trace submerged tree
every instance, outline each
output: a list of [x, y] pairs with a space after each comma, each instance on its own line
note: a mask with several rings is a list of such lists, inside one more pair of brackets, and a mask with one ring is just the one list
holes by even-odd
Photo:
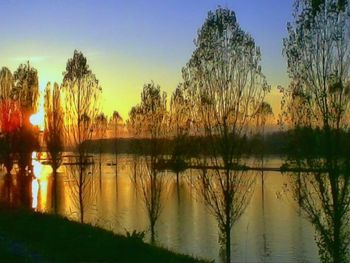
[[208, 153], [211, 158], [211, 164], [216, 168], [204, 171], [200, 176], [201, 188], [201, 193], [208, 207], [217, 219], [221, 238], [226, 254], [226, 262], [230, 262], [231, 256], [231, 227], [243, 213], [252, 195], [252, 187], [255, 181], [253, 177], [240, 170], [240, 166], [244, 165], [243, 148], [246, 136], [251, 132], [252, 122], [258, 109], [262, 102], [265, 94], [269, 89], [264, 76], [261, 71], [260, 63], [261, 59], [260, 49], [256, 46], [252, 37], [240, 28], [233, 11], [223, 8], [219, 8], [213, 12], [209, 12], [206, 21], [199, 31], [195, 50], [189, 62], [183, 70], [184, 83], [189, 89], [196, 106], [194, 112], [203, 135], [208, 141]]
[[255, 147], [256, 151], [255, 153], [258, 160], [260, 164], [261, 172], [261, 179], [262, 199], [262, 203], [264, 206], [264, 193], [265, 181], [264, 177], [265, 155], [265, 140], [266, 126], [271, 120], [272, 115], [273, 117], [273, 112], [270, 104], [264, 101], [260, 104], [260, 105], [257, 112], [255, 117], [257, 133], [255, 139], [256, 137], [256, 141], [253, 141], [256, 143]]
[[44, 102], [45, 114], [45, 121], [44, 140], [46, 144], [47, 152], [49, 153], [50, 163], [53, 173], [53, 206], [55, 212], [57, 212], [57, 171], [61, 164], [62, 160], [62, 153], [64, 146], [64, 114], [63, 109], [61, 103], [61, 90], [58, 84], [54, 83], [52, 91], [51, 89], [51, 85], [52, 84], [48, 83], [45, 90], [45, 98]]
[[285, 165], [306, 171], [300, 176], [291, 175], [292, 188], [302, 210], [315, 227], [317, 244], [322, 262], [348, 262], [349, 258], [350, 230], [349, 218], [350, 214], [350, 163], [347, 143], [343, 141], [344, 133], [348, 131], [350, 92], [350, 28], [349, 5], [348, 1], [333, 0], [317, 1], [295, 0], [294, 22], [288, 25], [288, 36], [284, 41], [284, 52], [288, 62], [288, 72], [291, 79], [291, 84], [284, 92], [282, 103], [284, 110], [283, 119], [284, 123], [294, 130], [290, 134], [290, 139], [293, 143], [293, 148]]
[[87, 141], [91, 139], [93, 134], [93, 120], [95, 120], [98, 113], [99, 103], [99, 97], [102, 90], [97, 79], [90, 69], [87, 60], [81, 52], [75, 50], [73, 57], [67, 61], [66, 70], [64, 73], [63, 86], [66, 104], [65, 115], [66, 138], [68, 146], [73, 148], [77, 155], [75, 158], [76, 168], [72, 178], [75, 182], [77, 189], [76, 197], [78, 198], [78, 204], [80, 211], [80, 221], [84, 222], [84, 215], [88, 197], [85, 194], [86, 188], [90, 187], [92, 171], [91, 163], [92, 161], [89, 155]]
[[19, 106], [17, 102], [13, 100], [11, 96], [13, 91], [14, 83], [13, 77], [11, 72], [7, 67], [3, 67], [0, 72], [0, 132], [1, 130], [0, 139], [1, 146], [0, 149], [0, 157], [6, 168], [7, 174], [10, 174], [14, 163], [14, 142], [15, 132], [19, 129], [22, 124], [22, 115]]
[[23, 118], [23, 122], [21, 128], [17, 134], [16, 145], [16, 149], [18, 156], [18, 163], [20, 170], [21, 176], [24, 176], [26, 172], [26, 168], [31, 166], [31, 156], [33, 151], [37, 149], [39, 144], [38, 139], [38, 133], [32, 127], [29, 121], [30, 116], [36, 111], [39, 94], [38, 74], [36, 69], [31, 66], [29, 62], [25, 64], [21, 64], [18, 68], [13, 74], [14, 80], [14, 86], [12, 96], [14, 100], [18, 101]]
[[179, 85], [175, 90], [172, 95], [170, 103], [170, 116], [169, 121], [170, 131], [170, 135], [172, 139], [172, 158], [171, 156], [172, 169], [176, 174], [177, 187], [179, 191], [179, 174], [186, 169], [186, 165], [185, 160], [188, 147], [186, 143], [188, 138], [190, 126], [190, 105], [186, 97], [183, 85]]
[[[165, 188], [165, 176], [160, 172], [159, 167], [163, 160], [163, 141], [165, 134], [167, 113], [166, 108], [166, 93], [161, 93], [159, 85], [157, 87], [154, 83], [144, 84], [141, 96], [141, 104], [133, 108], [129, 114], [130, 121], [135, 129], [135, 135], [139, 138], [149, 139], [149, 144], [145, 150], [145, 148], [139, 149], [144, 153], [148, 153], [141, 158], [140, 173], [136, 176], [137, 184], [140, 188], [146, 208], [150, 224], [151, 237], [151, 241], [155, 242], [155, 227], [161, 211], [161, 198]], [[140, 147], [144, 147], [144, 145], [139, 145]]]
[[32, 152], [39, 150], [39, 131], [38, 127], [33, 127], [29, 120], [31, 115], [36, 112], [39, 93], [38, 74], [36, 69], [31, 66], [29, 62], [25, 64], [21, 64], [13, 74], [14, 82], [14, 87], [12, 91], [12, 99], [18, 103], [22, 116], [22, 124], [15, 134], [14, 145], [15, 151], [17, 156], [19, 171], [18, 175], [21, 201], [21, 203], [27, 207], [31, 207], [31, 198], [32, 166]]

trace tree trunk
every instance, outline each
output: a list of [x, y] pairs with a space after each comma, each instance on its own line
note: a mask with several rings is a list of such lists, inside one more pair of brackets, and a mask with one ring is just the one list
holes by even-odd
[[180, 202], [180, 192], [179, 177], [179, 173], [177, 170], [176, 175], [177, 192], [178, 202]]
[[54, 213], [57, 214], [58, 207], [57, 206], [57, 168], [55, 167], [53, 167], [53, 203]]
[[100, 190], [102, 190], [102, 161], [101, 154], [100, 152], [99, 163], [99, 182]]
[[80, 217], [80, 222], [83, 223], [84, 223], [84, 211], [83, 194], [83, 171], [82, 162], [80, 162], [80, 166], [79, 183], [79, 199]]
[[118, 176], [118, 156], [116, 151], [115, 156], [115, 173], [117, 179]]
[[6, 167], [7, 174], [10, 174], [13, 167], [13, 160], [12, 156], [7, 156], [4, 163], [5, 169]]
[[151, 234], [151, 244], [154, 244], [155, 242], [155, 222], [151, 222], [150, 226]]
[[180, 172], [176, 171], [176, 178], [177, 188], [179, 188], [179, 173]]
[[26, 208], [31, 209], [32, 207], [32, 175], [28, 176], [21, 170], [20, 169], [19, 180], [21, 205]]
[[12, 194], [12, 177], [10, 173], [6, 173], [4, 179], [4, 189], [6, 194], [5, 197], [6, 195], [6, 200], [9, 205], [13, 205], [11, 204], [12, 200], [11, 196]]
[[118, 173], [118, 152], [117, 141], [118, 133], [117, 128], [116, 126], [115, 137], [114, 144], [115, 160], [115, 173], [117, 179]]
[[341, 229], [343, 224], [342, 220], [342, 216], [340, 215], [338, 198], [335, 196], [336, 199], [334, 201], [335, 203], [333, 204], [334, 208], [333, 235], [334, 241], [332, 251], [333, 262], [336, 263], [345, 263], [345, 258], [342, 252], [342, 247], [344, 246], [343, 241], [341, 235]]
[[231, 229], [229, 225], [226, 225], [225, 228], [225, 241], [226, 257], [226, 263], [230, 263], [231, 259], [231, 237], [230, 232], [231, 234]]
[[262, 193], [262, 208], [264, 212], [265, 204], [265, 183], [264, 172], [262, 169], [261, 174], [261, 181], [262, 187], [261, 185], [262, 189], [261, 187]]

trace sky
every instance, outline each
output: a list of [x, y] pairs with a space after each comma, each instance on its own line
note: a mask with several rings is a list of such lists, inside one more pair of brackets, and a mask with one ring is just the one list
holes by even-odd
[[43, 89], [48, 81], [61, 83], [67, 60], [72, 56], [75, 49], [81, 50], [87, 58], [91, 69], [99, 80], [103, 90], [102, 99], [102, 110], [109, 115], [115, 110], [119, 111], [125, 120], [130, 109], [140, 101], [140, 94], [144, 84], [153, 81], [168, 93], [168, 98], [181, 80], [181, 69], [188, 61], [195, 47], [193, 42], [209, 11], [214, 10], [219, 6], [230, 8], [235, 12], [241, 28], [253, 36], [257, 45], [261, 47], [263, 71], [272, 89], [266, 100], [271, 104], [276, 115], [279, 111], [280, 96], [276, 86], [288, 86], [288, 78], [285, 59], [282, 54], [283, 38], [287, 36], [286, 25], [291, 19], [293, 0], [151, 0], [130, 0], [126, 1], [110, 0], [0, 0], [0, 67], [5, 66], [14, 71], [20, 63], [28, 61], [39, 71], [40, 88]]

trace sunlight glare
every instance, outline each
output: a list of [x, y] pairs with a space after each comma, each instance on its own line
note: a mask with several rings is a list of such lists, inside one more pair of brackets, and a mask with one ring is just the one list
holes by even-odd
[[39, 131], [43, 131], [45, 127], [45, 116], [44, 101], [44, 97], [42, 94], [44, 94], [44, 88], [40, 88], [40, 93], [41, 93], [40, 97], [39, 98], [39, 102], [38, 111], [35, 113], [31, 115], [29, 120], [32, 125], [35, 126], [39, 126], [37, 127], [41, 130]]
[[38, 198], [39, 188], [39, 184], [37, 180], [33, 180], [32, 183], [32, 208], [35, 209], [37, 208], [38, 204]]
[[40, 109], [40, 111], [30, 116], [30, 123], [34, 126], [38, 126], [40, 130], [43, 130], [44, 128], [44, 110], [42, 109]]
[[42, 175], [43, 166], [39, 161], [35, 160], [33, 160], [32, 163], [33, 167], [33, 171], [35, 178], [40, 179], [41, 179]]

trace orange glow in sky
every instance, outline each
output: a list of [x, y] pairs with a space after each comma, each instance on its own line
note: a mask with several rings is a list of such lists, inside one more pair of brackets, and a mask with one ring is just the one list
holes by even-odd
[[[116, 109], [126, 121], [130, 109], [140, 101], [140, 95], [143, 85], [152, 81], [160, 85], [162, 90], [166, 91], [169, 99], [171, 94], [182, 80], [181, 69], [188, 62], [195, 47], [193, 41], [197, 36], [197, 32], [205, 20], [208, 11], [220, 6], [226, 6], [235, 11], [238, 20], [242, 28], [253, 36], [262, 53], [262, 68], [272, 89], [266, 100], [270, 103], [276, 116], [279, 112], [280, 96], [277, 85], [288, 86], [286, 59], [282, 57], [283, 39], [287, 35], [286, 24], [291, 20], [292, 0], [277, 0], [263, 1], [259, 0], [243, 1], [210, 0], [196, 1], [156, 1], [151, 4], [147, 1], [104, 1], [92, 3], [92, 1], [6, 1], [0, 4], [0, 16], [3, 22], [0, 31], [1, 35], [6, 36], [0, 43], [1, 66], [6, 66], [13, 72], [22, 63], [29, 61], [38, 71], [41, 90], [48, 82], [61, 84], [67, 61], [71, 57], [75, 49], [81, 51], [87, 59], [91, 70], [96, 76], [103, 90], [101, 105], [101, 111], [110, 117]], [[31, 120], [34, 124], [43, 126], [43, 114], [40, 110]], [[52, 18], [52, 13], [59, 13], [62, 19], [58, 20]]]

